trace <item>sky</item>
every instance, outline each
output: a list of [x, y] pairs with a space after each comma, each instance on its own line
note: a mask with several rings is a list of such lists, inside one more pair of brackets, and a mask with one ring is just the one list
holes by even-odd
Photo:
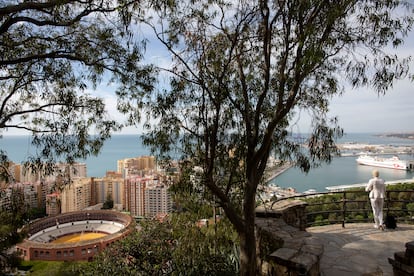
[[[414, 132], [414, 82], [407, 79], [399, 80], [383, 95], [379, 95], [372, 89], [363, 88], [346, 90], [342, 96], [332, 99], [331, 104], [331, 114], [337, 115], [344, 130], [349, 133], [362, 132], [379, 132], [383, 133], [396, 132]], [[407, 57], [414, 54], [414, 31], [409, 33], [404, 44], [396, 50], [396, 54], [401, 57]], [[414, 61], [412, 60], [410, 66], [410, 72], [414, 74]]]
[[[355, 89], [349, 88], [340, 96], [334, 97], [330, 102], [330, 116], [336, 116], [339, 120], [339, 125], [343, 128], [345, 133], [380, 133], [403, 132], [414, 132], [414, 82], [407, 78], [398, 81], [384, 95], [380, 95], [372, 89], [366, 88], [359, 88]], [[402, 46], [395, 51], [400, 57], [406, 57], [410, 55], [414, 55], [414, 31], [411, 32]], [[311, 131], [310, 126], [310, 119], [305, 112], [302, 111], [297, 122], [291, 129], [294, 132], [307, 133]], [[161, 49], [150, 44], [148, 48], [153, 50], [146, 55], [148, 59], [157, 63], [168, 63], [168, 55], [164, 54]], [[123, 130], [123, 133], [137, 133], [136, 127]], [[414, 60], [411, 63], [411, 72], [414, 73]]]
[[[402, 132], [414, 132], [414, 81], [406, 79], [398, 81], [385, 95], [379, 95], [372, 89], [363, 88], [353, 89], [347, 89], [343, 95], [333, 98], [330, 103], [330, 116], [337, 116], [339, 120], [339, 125], [344, 129], [345, 133], [379, 133]], [[116, 99], [113, 88], [104, 83], [95, 90], [89, 92], [104, 98], [107, 105], [108, 113], [115, 119], [119, 121], [124, 121], [125, 117], [116, 111]], [[167, 68], [171, 60], [169, 56], [155, 40], [150, 39], [145, 56], [147, 61], [163, 65]], [[310, 119], [305, 112], [300, 112], [300, 117], [291, 129], [293, 132], [308, 133], [310, 130]], [[414, 55], [414, 31], [409, 34], [403, 46], [399, 48], [397, 54], [400, 56]], [[135, 134], [142, 133], [142, 128], [139, 126], [125, 128], [117, 134]], [[2, 133], [5, 135], [25, 134], [14, 130], [10, 130]], [[411, 73], [414, 73], [414, 60], [411, 63]], [[144, 35], [149, 34], [144, 30]]]

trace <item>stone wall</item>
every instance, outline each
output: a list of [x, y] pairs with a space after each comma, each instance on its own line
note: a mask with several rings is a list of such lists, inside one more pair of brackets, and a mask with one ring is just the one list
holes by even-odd
[[393, 272], [394, 276], [403, 276], [414, 275], [414, 241], [406, 243], [406, 250], [401, 252], [396, 252], [394, 255], [394, 259], [390, 258], [389, 257], [389, 262], [393, 267]]
[[259, 248], [263, 251], [265, 247], [263, 242], [264, 236], [273, 241], [277, 248], [268, 255], [264, 257], [261, 265], [263, 275], [289, 275], [293, 276], [300, 275], [304, 275], [315, 276], [320, 274], [320, 270], [319, 263], [323, 253], [323, 244], [316, 238], [311, 236], [306, 230], [306, 216], [305, 211], [306, 203], [299, 200], [284, 200], [260, 206], [256, 210], [256, 223], [258, 238]]

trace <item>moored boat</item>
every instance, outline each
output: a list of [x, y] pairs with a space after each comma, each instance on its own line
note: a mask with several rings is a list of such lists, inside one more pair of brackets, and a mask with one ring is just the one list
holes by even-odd
[[398, 156], [394, 156], [390, 158], [385, 158], [374, 156], [364, 155], [360, 155], [356, 160], [357, 163], [361, 165], [365, 165], [379, 167], [394, 169], [403, 170], [414, 170], [414, 160], [401, 160]]

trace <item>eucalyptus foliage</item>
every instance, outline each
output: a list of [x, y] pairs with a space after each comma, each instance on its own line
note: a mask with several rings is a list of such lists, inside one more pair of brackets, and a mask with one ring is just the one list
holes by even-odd
[[0, 135], [12, 129], [20, 129], [33, 136], [33, 143], [37, 148], [37, 153], [29, 159], [30, 163], [60, 160], [70, 162], [98, 153], [105, 140], [110, 137], [111, 133], [120, 129], [123, 125], [110, 116], [105, 108], [104, 98], [90, 92], [102, 83], [113, 86], [117, 93], [131, 93], [148, 92], [153, 88], [152, 67], [141, 65], [145, 46], [144, 39], [135, 37], [129, 28], [131, 11], [139, 11], [139, 1], [52, 0], [50, 1], [2, 1], [0, 7]]
[[[91, 91], [103, 83], [113, 86], [111, 93], [148, 93], [153, 87], [152, 67], [141, 65], [145, 48], [144, 40], [133, 35], [129, 27], [132, 11], [138, 12], [140, 1], [82, 0], [21, 1], [13, 0], [0, 1], [0, 136], [11, 130], [21, 130], [32, 136], [32, 142], [37, 151], [27, 159], [27, 164], [32, 170], [41, 170], [47, 174], [56, 168], [52, 165], [58, 160], [70, 163], [91, 155], [97, 155], [105, 140], [122, 127], [122, 123], [114, 120], [106, 110], [103, 95], [99, 97]], [[23, 209], [0, 211], [1, 216], [14, 217], [17, 221], [2, 220], [0, 232], [0, 271], [8, 262], [6, 249], [16, 241], [13, 236], [24, 221], [19, 220]], [[9, 170], [10, 161], [7, 154], [7, 149], [0, 149], [0, 178], [8, 183], [14, 181]], [[70, 181], [65, 177], [65, 184]]]
[[[156, 36], [172, 56], [172, 67], [164, 68], [164, 73], [170, 76], [169, 86], [155, 94], [151, 94], [143, 103], [143, 107], [148, 113], [146, 144], [153, 145], [163, 156], [173, 149], [179, 150], [183, 158], [192, 163], [192, 167], [201, 167], [203, 172], [201, 183], [211, 195], [210, 198], [221, 206], [239, 234], [241, 245], [241, 275], [257, 275], [254, 231], [255, 219], [255, 202], [258, 185], [264, 181], [263, 176], [270, 155], [274, 154], [282, 160], [290, 160], [305, 171], [321, 162], [328, 161], [339, 152], [334, 141], [343, 134], [336, 117], [328, 117], [329, 102], [332, 97], [344, 93], [346, 86], [356, 88], [367, 86], [373, 87], [378, 93], [385, 93], [396, 80], [409, 74], [408, 60], [387, 52], [387, 48], [400, 46], [412, 25], [412, 6], [402, 1], [376, 0], [310, 0], [275, 1], [269, 0], [247, 1], [205, 0], [191, 1], [176, 1], [174, 6], [169, 7], [155, 6], [151, 17], [139, 18], [152, 28]], [[303, 145], [288, 134], [296, 129], [294, 119], [305, 111], [311, 116], [310, 135]]]
[[101, 253], [92, 262], [85, 264], [79, 264], [77, 268], [78, 275], [207, 275], [234, 275], [238, 273], [238, 263], [237, 236], [228, 221], [221, 221], [214, 225], [198, 227], [192, 213], [173, 214], [168, 220], [163, 222], [155, 221], [145, 221], [140, 223], [139, 230]]

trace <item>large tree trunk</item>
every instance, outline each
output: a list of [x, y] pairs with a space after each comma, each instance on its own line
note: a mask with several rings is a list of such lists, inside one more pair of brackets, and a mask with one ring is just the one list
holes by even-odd
[[239, 233], [240, 241], [240, 275], [245, 276], [253, 276], [258, 275], [257, 271], [256, 250], [256, 243], [254, 229], [254, 224], [252, 230], [248, 229], [251, 223], [249, 222], [246, 226], [246, 233]]
[[255, 204], [256, 194], [255, 189], [246, 192], [244, 199], [244, 225], [243, 232], [239, 233], [240, 241], [240, 275], [247, 276], [247, 275], [252, 276], [261, 274], [257, 268], [257, 260], [255, 226]]

